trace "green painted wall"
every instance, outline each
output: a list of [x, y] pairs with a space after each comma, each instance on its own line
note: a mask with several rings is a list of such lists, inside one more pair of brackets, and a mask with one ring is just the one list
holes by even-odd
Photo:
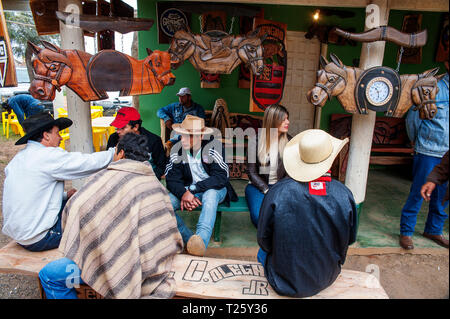
[[[225, 98], [230, 112], [236, 112], [261, 115], [261, 113], [249, 113], [249, 89], [238, 89], [238, 67], [231, 75], [221, 75], [221, 89], [200, 89], [200, 74], [187, 60], [182, 66], [173, 72], [176, 77], [175, 85], [164, 88], [160, 94], [140, 96], [140, 111], [145, 127], [156, 134], [160, 133], [159, 119], [156, 115], [156, 111], [161, 107], [178, 100], [176, 94], [181, 87], [188, 86], [192, 91], [193, 99], [207, 109], [212, 109], [217, 98]], [[400, 74], [409, 73], [418, 73], [440, 65], [442, 73], [445, 69], [444, 64], [434, 62], [439, 30], [444, 13], [430, 13], [424, 12], [422, 20], [422, 28], [428, 30], [428, 43], [423, 47], [422, 64], [418, 65], [409, 65], [403, 64], [400, 69]], [[288, 24], [288, 30], [297, 31], [306, 31], [311, 23], [313, 13], [317, 7], [274, 5], [260, 5], [264, 10], [266, 19], [282, 22]], [[165, 50], [169, 48], [169, 44], [159, 44], [156, 11], [156, 0], [138, 0], [138, 16], [142, 18], [150, 18], [155, 20], [154, 26], [148, 31], [139, 31], [139, 55], [142, 60], [146, 55], [146, 48]], [[355, 12], [355, 17], [343, 19], [334, 15], [322, 17], [322, 23], [326, 25], [337, 25], [343, 28], [354, 27], [358, 33], [363, 31], [365, 16], [365, 8], [355, 9], [342, 8], [342, 10]], [[352, 65], [353, 59], [359, 58], [361, 50], [361, 44], [354, 46], [341, 46], [329, 44], [327, 52], [333, 52], [347, 65]], [[334, 113], [346, 113], [335, 98], [331, 101], [326, 103], [322, 111], [321, 128], [328, 129], [330, 116]], [[387, 42], [385, 52], [384, 65], [395, 69], [398, 46]], [[401, 30], [404, 15], [412, 12], [400, 11], [390, 11], [389, 25]], [[197, 14], [191, 14], [191, 28], [192, 32], [199, 32], [201, 26]], [[233, 34], [239, 34], [239, 25], [237, 17], [233, 27]], [[228, 17], [227, 29], [231, 24], [231, 17]]]

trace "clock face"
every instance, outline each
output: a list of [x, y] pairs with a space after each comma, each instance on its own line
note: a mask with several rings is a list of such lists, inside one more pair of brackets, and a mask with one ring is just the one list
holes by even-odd
[[366, 92], [366, 96], [368, 100], [372, 105], [379, 106], [383, 105], [389, 101], [392, 96], [393, 92], [392, 86], [391, 82], [387, 79], [383, 77], [378, 77], [371, 80], [367, 85]]

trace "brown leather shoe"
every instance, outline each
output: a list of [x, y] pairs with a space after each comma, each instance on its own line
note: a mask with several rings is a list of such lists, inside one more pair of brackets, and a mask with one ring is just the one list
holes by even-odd
[[437, 244], [446, 248], [449, 248], [449, 240], [447, 239], [442, 235], [434, 235], [428, 234], [424, 232], [423, 235], [425, 237], [432, 240], [437, 243]]
[[408, 250], [414, 249], [413, 241], [411, 236], [406, 236], [400, 235], [400, 239], [399, 241], [400, 245], [403, 249]]
[[198, 256], [204, 256], [205, 252], [206, 252], [206, 248], [202, 238], [198, 235], [192, 235], [188, 241], [186, 246], [188, 254]]

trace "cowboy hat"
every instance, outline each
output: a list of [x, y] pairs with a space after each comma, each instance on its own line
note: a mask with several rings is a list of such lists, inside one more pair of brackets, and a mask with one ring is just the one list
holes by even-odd
[[213, 129], [208, 127], [205, 127], [205, 123], [204, 119], [196, 116], [188, 115], [187, 115], [181, 124], [173, 124], [172, 126], [174, 131], [178, 133], [179, 134], [194, 135], [207, 134], [211, 134], [213, 133]]
[[321, 130], [317, 129], [309, 129], [298, 134], [287, 143], [284, 149], [283, 158], [284, 167], [288, 175], [295, 180], [302, 182], [306, 182], [314, 180], [325, 174], [331, 167], [335, 158], [349, 139], [340, 140]]
[[14, 145], [19, 145], [27, 143], [28, 140], [34, 136], [40, 133], [48, 130], [55, 126], [62, 130], [72, 125], [72, 120], [65, 118], [59, 118], [55, 120], [49, 113], [45, 112], [40, 112], [29, 117], [22, 122], [22, 126], [26, 134], [17, 141]]

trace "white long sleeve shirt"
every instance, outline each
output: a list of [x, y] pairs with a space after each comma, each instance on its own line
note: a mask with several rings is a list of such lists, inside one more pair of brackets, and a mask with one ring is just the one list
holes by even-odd
[[58, 147], [47, 147], [35, 141], [28, 141], [27, 146], [16, 155], [5, 168], [5, 178], [3, 194], [3, 233], [14, 239], [18, 244], [27, 245], [35, 243], [44, 238], [49, 229], [56, 224], [64, 195], [64, 180], [72, 180], [86, 177], [105, 167], [112, 161], [115, 149], [111, 148], [107, 151], [88, 154], [77, 152], [68, 152]]

